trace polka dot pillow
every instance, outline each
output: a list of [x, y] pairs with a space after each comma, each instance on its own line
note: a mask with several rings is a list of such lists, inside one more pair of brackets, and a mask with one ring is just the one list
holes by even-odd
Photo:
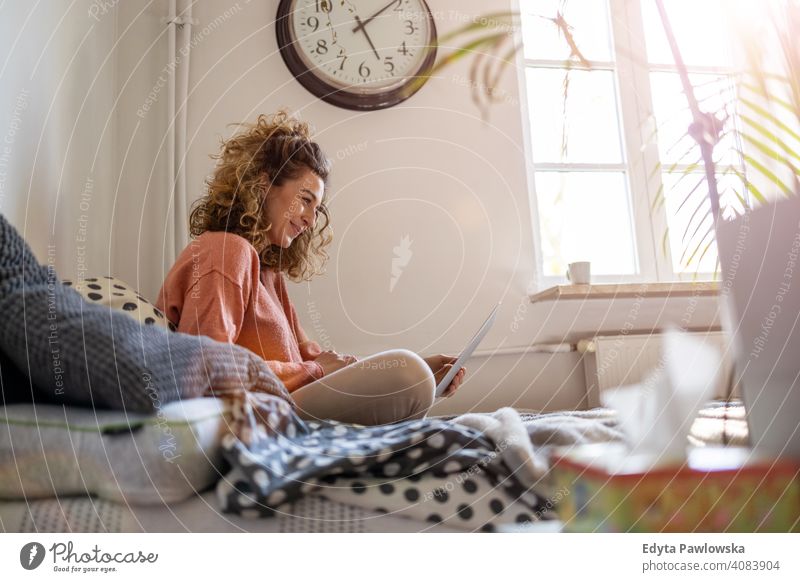
[[167, 320], [162, 312], [135, 291], [132, 287], [116, 278], [110, 276], [86, 278], [76, 282], [69, 280], [61, 281], [66, 286], [70, 286], [91, 302], [98, 303], [124, 312], [144, 325], [157, 325], [174, 330], [173, 324]]

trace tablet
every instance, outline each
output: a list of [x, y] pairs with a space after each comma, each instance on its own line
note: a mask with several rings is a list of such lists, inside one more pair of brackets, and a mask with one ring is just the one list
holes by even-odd
[[453, 366], [437, 386], [435, 392], [436, 397], [441, 396], [465, 362], [472, 354], [492, 326], [496, 317], [497, 312], [502, 302], [498, 302], [479, 329], [459, 356]]

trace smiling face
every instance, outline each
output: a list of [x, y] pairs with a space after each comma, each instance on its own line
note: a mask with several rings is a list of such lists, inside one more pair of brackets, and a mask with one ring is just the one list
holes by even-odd
[[322, 202], [324, 191], [324, 183], [322, 179], [309, 169], [305, 168], [299, 177], [286, 179], [280, 186], [271, 185], [267, 182], [265, 211], [267, 224], [273, 225], [267, 233], [269, 242], [282, 248], [288, 248], [294, 240], [307, 231], [313, 230], [316, 224], [317, 210]]

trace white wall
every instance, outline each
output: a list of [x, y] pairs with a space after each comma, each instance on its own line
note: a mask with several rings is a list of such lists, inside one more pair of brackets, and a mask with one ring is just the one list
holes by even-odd
[[0, 209], [28, 240], [40, 261], [52, 260], [61, 277], [75, 277], [89, 272], [108, 271], [110, 230], [109, 215], [113, 201], [115, 146], [112, 114], [114, 93], [114, 62], [112, 50], [116, 32], [114, 17], [90, 17], [90, 1], [63, 2], [46, 0], [42, 2], [6, 2], [0, 5], [0, 193]]
[[167, 16], [168, 0], [126, 0], [115, 5], [113, 11], [118, 23], [118, 36], [115, 51], [117, 71], [116, 146], [119, 182], [113, 219], [114, 231], [114, 274], [137, 288], [146, 297], [155, 299], [164, 276], [165, 224], [170, 218], [170, 200], [166, 141], [169, 125], [167, 88], [170, 75], [169, 65], [174, 62], [168, 53], [167, 28], [161, 19]]
[[[406, 347], [423, 353], [458, 352], [497, 300], [505, 302], [499, 319], [482, 348], [528, 345], [537, 323], [523, 320], [521, 330], [511, 332], [511, 323], [518, 306], [527, 302], [527, 290], [534, 277], [534, 260], [517, 73], [512, 67], [503, 79], [500, 91], [506, 98], [492, 109], [488, 124], [482, 120], [465, 84], [469, 65], [463, 62], [450, 68], [405, 103], [383, 111], [360, 113], [337, 108], [314, 98], [291, 77], [278, 52], [273, 22], [278, 2], [241, 2], [197, 2], [194, 9], [196, 35], [215, 20], [218, 26], [197, 43], [192, 53], [188, 168], [190, 191], [202, 194], [204, 177], [214, 169], [208, 154], [215, 152], [220, 138], [232, 134], [226, 123], [251, 120], [285, 106], [315, 124], [318, 140], [334, 161], [331, 189], [335, 239], [326, 276], [292, 288], [293, 299], [308, 334], [344, 353], [366, 354], [393, 347]], [[579, 397], [582, 378], [573, 375], [573, 355], [496, 358], [482, 366], [479, 359], [472, 363], [473, 380], [449, 405], [465, 408], [480, 401], [483, 408], [495, 408], [520, 396], [519, 406], [536, 406], [561, 386], [569, 398]], [[431, 2], [441, 35], [477, 15], [508, 7], [507, 3], [446, 0]], [[410, 236], [412, 257], [392, 291], [390, 286], [393, 249], [404, 236]]]
[[[527, 308], [527, 291], [534, 277], [534, 256], [517, 71], [509, 70], [499, 87], [504, 101], [493, 107], [488, 123], [482, 120], [465, 84], [469, 63], [456, 64], [402, 105], [380, 112], [354, 113], [317, 101], [291, 77], [278, 53], [273, 22], [278, 2], [198, 0], [193, 8], [197, 23], [191, 61], [187, 166], [190, 190], [199, 198], [220, 140], [235, 130], [227, 125], [286, 107], [316, 125], [317, 137], [335, 163], [331, 187], [335, 238], [327, 274], [307, 284], [292, 286], [291, 294], [307, 332], [321, 343], [344, 353], [365, 354], [393, 347], [405, 347], [424, 353], [457, 353], [498, 299], [505, 304], [482, 349], [528, 346], [548, 316]], [[88, 269], [93, 274], [114, 273], [153, 298], [161, 283], [170, 240], [165, 235], [170, 203], [164, 148], [168, 121], [164, 74], [169, 62], [165, 29], [166, 0], [81, 1], [70, 6], [53, 0], [32, 5], [4, 3], [0, 11], [0, 40], [8, 56], [0, 73], [3, 82], [1, 132], [17, 127], [1, 183], [0, 208], [21, 227], [41, 258], [45, 258], [48, 228], [54, 227], [61, 276], [76, 275], [79, 219], [87, 213]], [[471, 360], [467, 385], [436, 411], [493, 410], [504, 405], [556, 409], [576, 406], [583, 396], [583, 374], [578, 357], [574, 354], [506, 355]], [[506, 8], [505, 1], [488, 6], [479, 0], [432, 0], [441, 34], [484, 12]], [[392, 251], [405, 235], [411, 238], [412, 259], [390, 292]], [[87, 177], [93, 179], [90, 206], [83, 213], [80, 203]], [[25, 110], [14, 113], [14, 103], [23, 88], [27, 90]]]
[[[498, 298], [511, 302], [521, 299], [532, 276], [531, 238], [519, 110], [515, 104], [495, 107], [489, 124], [482, 122], [466, 88], [454, 82], [451, 76], [467, 77], [466, 66], [458, 66], [430, 83], [406, 103], [383, 111], [360, 113], [337, 108], [314, 98], [291, 77], [278, 52], [273, 23], [277, 2], [249, 3], [233, 2], [240, 10], [200, 43], [192, 53], [188, 170], [191, 190], [202, 193], [204, 177], [214, 168], [208, 154], [216, 150], [219, 138], [234, 130], [225, 125], [287, 107], [317, 126], [317, 138], [334, 161], [331, 204], [335, 237], [327, 275], [296, 291], [297, 307], [303, 313], [311, 301], [320, 315], [319, 325], [328, 329], [336, 348], [362, 353], [403, 345], [419, 350], [459, 348], [465, 333], [471, 333]], [[390, 288], [392, 250], [405, 234], [411, 237], [413, 257], [392, 292]], [[223, 2], [199, 2], [194, 9], [200, 29], [224, 13]], [[485, 2], [436, 2], [437, 11], [476, 14], [485, 10]], [[443, 32], [462, 22], [440, 17], [436, 23]], [[513, 69], [506, 78], [504, 89], [517, 94]], [[503, 335], [499, 325], [494, 342]]]
[[[195, 2], [190, 84], [187, 169], [191, 194], [201, 197], [220, 140], [235, 130], [227, 125], [286, 107], [315, 124], [318, 139], [335, 163], [331, 187], [335, 238], [326, 276], [292, 287], [293, 299], [307, 332], [323, 344], [345, 353], [365, 354], [393, 347], [406, 347], [425, 354], [458, 352], [497, 300], [505, 302], [497, 322], [481, 348], [525, 346], [532, 342], [539, 323], [523, 311], [535, 272], [517, 72], [510, 68], [499, 87], [504, 101], [493, 107], [488, 121], [483, 121], [467, 87], [468, 62], [451, 67], [404, 104], [379, 112], [357, 113], [333, 107], [314, 98], [292, 78], [278, 52], [273, 22], [278, 2], [202, 1]], [[169, 62], [164, 24], [167, 1], [127, 0], [111, 7], [117, 21], [115, 122], [118, 187], [115, 191], [112, 272], [137, 286], [146, 296], [155, 297], [164, 275], [164, 259], [171, 251], [165, 230], [170, 204], [164, 149], [168, 121], [163, 80]], [[440, 406], [439, 413], [474, 408], [489, 410], [505, 405], [555, 408], [574, 407], [583, 396], [583, 375], [576, 354], [479, 357], [469, 365], [470, 379], [457, 396]], [[469, 21], [473, 16], [510, 7], [508, 2], [432, 1], [440, 35]], [[411, 237], [412, 259], [390, 292], [392, 252], [403, 236]]]

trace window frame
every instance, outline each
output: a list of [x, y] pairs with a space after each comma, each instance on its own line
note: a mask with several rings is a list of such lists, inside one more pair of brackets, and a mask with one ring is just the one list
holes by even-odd
[[[637, 273], [630, 275], [591, 275], [594, 283], [628, 283], [715, 280], [715, 273], [674, 271], [671, 244], [662, 249], [662, 240], [668, 224], [666, 204], [655, 206], [656, 196], [662, 188], [662, 171], [652, 171], [658, 166], [660, 158], [657, 141], [651, 138], [656, 132], [650, 77], [651, 72], [678, 73], [676, 65], [638, 61], [625, 55], [647, 55], [647, 49], [640, 0], [605, 0], [608, 7], [608, 24], [611, 38], [614, 61], [588, 61], [590, 69], [578, 63], [569, 64], [573, 70], [612, 70], [613, 75], [623, 161], [619, 164], [540, 163], [533, 159], [533, 149], [529, 111], [530, 103], [527, 90], [526, 73], [531, 68], [565, 69], [565, 61], [526, 58], [520, 49], [518, 75], [532, 219], [536, 278], [533, 287], [538, 290], [565, 283], [565, 276], [545, 275], [535, 174], [540, 171], [624, 171], [629, 204], [631, 210], [633, 238]], [[735, 77], [733, 67], [687, 66], [688, 73], [711, 74]], [[688, 164], [676, 165], [676, 171], [686, 169]], [[744, 172], [744, 164], [736, 164], [736, 168]], [[718, 166], [718, 173], [725, 170], [725, 166]], [[704, 173], [700, 167], [698, 175]]]

